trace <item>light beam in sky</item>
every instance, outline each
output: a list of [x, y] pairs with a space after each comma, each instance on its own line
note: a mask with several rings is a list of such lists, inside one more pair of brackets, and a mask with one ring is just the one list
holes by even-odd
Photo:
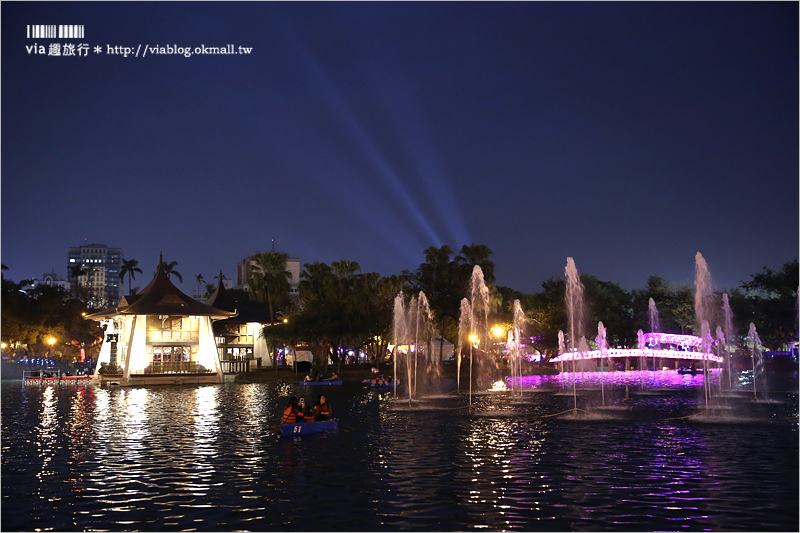
[[[443, 244], [447, 242], [437, 228], [445, 228], [448, 238], [456, 245], [470, 243], [468, 233], [441, 164], [433, 149], [407, 87], [393, 92], [391, 98], [397, 97], [401, 103], [392, 110], [393, 128], [388, 128], [399, 136], [416, 171], [421, 187], [411, 187], [410, 179], [404, 179], [359, 120], [340, 92], [309, 51], [289, 28], [283, 29], [298, 55], [301, 69], [310, 79], [309, 85], [320, 96], [328, 111], [332, 111], [348, 140], [354, 142], [368, 169], [368, 177], [377, 176], [381, 179], [359, 184], [359, 194], [368, 194], [371, 198], [372, 209], [345, 209], [348, 213], [360, 217], [364, 225], [383, 234], [383, 238], [397, 244], [397, 231], [399, 227], [414, 235], [413, 242], [405, 242], [400, 246], [418, 258], [421, 251], [432, 244]], [[347, 206], [352, 206], [352, 195], [347, 189], [329, 185], [331, 192], [339, 195], [338, 200]], [[373, 214], [377, 208], [382, 217], [404, 217], [395, 224], [388, 224], [383, 228], [376, 227]], [[342, 170], [343, 175], [354, 176], [366, 174], [353, 168]], [[380, 200], [379, 194], [381, 186], [389, 191], [388, 199]], [[401, 77], [392, 72], [392, 84]], [[433, 217], [442, 223], [435, 226], [432, 222]], [[420, 200], [426, 200], [427, 210]], [[394, 88], [401, 87], [398, 81]]]

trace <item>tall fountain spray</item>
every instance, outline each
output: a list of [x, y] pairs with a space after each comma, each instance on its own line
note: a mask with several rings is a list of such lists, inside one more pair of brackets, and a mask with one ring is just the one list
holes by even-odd
[[650, 325], [650, 329], [651, 333], [655, 333], [660, 330], [659, 321], [659, 316], [656, 304], [653, 298], [649, 298], [648, 307], [649, 319]]
[[397, 391], [397, 383], [398, 369], [397, 365], [400, 354], [400, 347], [406, 342], [405, 319], [404, 299], [402, 291], [396, 295], [394, 302], [393, 321], [393, 331], [395, 348], [394, 353], [392, 358], [393, 362], [394, 390], [395, 398]]
[[712, 342], [709, 323], [711, 319], [711, 301], [713, 294], [711, 275], [706, 262], [701, 253], [697, 252], [695, 258], [695, 315], [697, 323], [701, 325], [701, 333], [703, 360], [704, 387], [706, 402], [706, 408], [708, 408], [709, 392], [709, 388], [708, 384], [709, 380], [708, 355]]
[[488, 325], [489, 303], [489, 289], [485, 284], [482, 270], [479, 265], [475, 265], [471, 276], [470, 293], [471, 298], [466, 306], [462, 300], [460, 325], [462, 324], [465, 312], [469, 311], [468, 331], [466, 335], [470, 348], [470, 364], [469, 405], [472, 406], [472, 393], [474, 346], [482, 341], [486, 343], [485, 346], [489, 347], [489, 329]]
[[584, 308], [584, 288], [578, 274], [573, 258], [568, 257], [565, 269], [566, 283], [565, 299], [569, 328], [569, 335], [570, 351], [572, 355], [573, 388], [574, 408], [577, 409], [577, 404], [575, 355], [579, 348], [577, 344], [578, 338], [582, 335], [582, 331]]
[[417, 394], [416, 388], [419, 381], [419, 372], [420, 356], [424, 365], [423, 374], [426, 378], [426, 384], [431, 385], [434, 383], [438, 383], [441, 371], [438, 358], [434, 357], [433, 342], [433, 322], [430, 307], [425, 293], [421, 291], [416, 301], [416, 305], [414, 309], [415, 321], [414, 381], [415, 395]]
[[640, 378], [640, 384], [642, 389], [644, 389], [644, 365], [645, 355], [646, 343], [643, 331], [641, 329], [637, 331], [637, 337], [640, 350], [640, 366], [639, 370]]
[[601, 355], [600, 361], [601, 375], [601, 404], [605, 406], [604, 391], [604, 365], [606, 353], [607, 341], [607, 333], [602, 321], [598, 322], [598, 334], [595, 340]]
[[431, 313], [425, 293], [420, 292], [418, 296], [413, 296], [406, 305], [405, 297], [402, 292], [395, 297], [394, 308], [393, 327], [395, 343], [394, 372], [396, 377], [398, 371], [397, 363], [402, 361], [405, 365], [409, 403], [418, 394], [418, 390], [421, 384], [427, 391], [437, 385], [441, 374], [440, 361], [436, 358], [432, 345], [433, 330]]
[[[564, 334], [562, 330], [558, 330], [558, 343], [559, 355], [562, 356], [567, 353], [565, 342]], [[563, 357], [560, 357], [560, 375], [563, 376], [564, 374], [564, 362]], [[562, 393], [564, 388], [564, 382], [563, 377], [558, 381], [560, 381]]]
[[756, 383], [759, 375], [763, 375], [764, 368], [763, 363], [763, 350], [762, 345], [754, 324], [750, 322], [749, 333], [750, 343], [753, 362], [753, 384], [754, 398], [758, 400]]
[[462, 358], [463, 342], [466, 337], [469, 343], [469, 341], [471, 322], [471, 304], [467, 298], [462, 298], [460, 305], [459, 332], [457, 342], [457, 391], [460, 392], [461, 360]]
[[513, 327], [508, 333], [509, 361], [512, 377], [512, 385], [519, 382], [522, 374], [522, 332], [525, 321], [525, 317], [519, 300], [514, 300], [512, 305], [513, 323]]
[[713, 341], [711, 337], [709, 324], [707, 320], [703, 320], [701, 326], [701, 345], [703, 353], [704, 390], [705, 396], [705, 405], [708, 410], [710, 393], [710, 384], [708, 362], [708, 354], [710, 351]]
[[703, 320], [712, 322], [711, 311], [711, 304], [710, 299], [713, 295], [713, 291], [711, 279], [711, 275], [706, 262], [701, 253], [697, 251], [695, 259], [695, 284], [696, 288], [695, 295], [695, 314], [698, 324], [702, 324]]
[[[655, 333], [659, 331], [659, 317], [657, 308], [655, 302], [653, 298], [649, 298], [648, 307], [649, 320], [650, 324], [650, 329], [651, 333]], [[653, 350], [653, 366], [654, 372], [653, 376], [655, 384], [656, 357], [655, 350]]]
[[[725, 335], [721, 327], [717, 326], [716, 330], [717, 348], [717, 356], [723, 358], [728, 356], [722, 356], [721, 351], [725, 350], [727, 355], [726, 339]], [[718, 389], [722, 390], [722, 379], [720, 378], [718, 385]], [[729, 379], [730, 377], [730, 362], [729, 360], [728, 369]], [[729, 380], [729, 387], [730, 385], [730, 378]]]
[[723, 345], [725, 348], [725, 357], [727, 360], [729, 383], [729, 387], [732, 388], [732, 379], [731, 356], [729, 344], [733, 342], [733, 314], [729, 302], [728, 294], [724, 293], [722, 298], [723, 302], [724, 330], [724, 336]]

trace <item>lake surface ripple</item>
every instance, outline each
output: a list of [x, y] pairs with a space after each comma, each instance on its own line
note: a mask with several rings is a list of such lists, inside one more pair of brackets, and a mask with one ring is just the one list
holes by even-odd
[[[572, 396], [552, 383], [518, 393], [474, 394], [470, 410], [468, 396], [450, 390], [431, 399], [394, 400], [391, 391], [372, 392], [355, 383], [321, 388], [265, 383], [103, 389], [90, 386], [2, 384], [2, 531], [234, 531], [534, 530], [549, 531], [702, 531], [797, 531], [800, 523], [798, 508], [798, 399], [796, 379], [789, 390], [772, 392], [768, 402], [755, 402], [744, 393], [727, 400], [720, 417], [694, 416], [705, 407], [695, 387], [628, 391], [608, 382], [602, 392], [591, 388]], [[340, 422], [339, 432], [301, 437], [280, 437], [274, 427], [289, 394], [304, 395], [312, 404], [324, 392]], [[582, 410], [565, 414], [577, 401]]]

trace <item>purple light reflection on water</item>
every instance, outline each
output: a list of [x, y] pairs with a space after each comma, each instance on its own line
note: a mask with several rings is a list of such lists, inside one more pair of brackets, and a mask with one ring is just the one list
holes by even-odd
[[[772, 383], [785, 403], [752, 402], [742, 397], [731, 398], [734, 409], [726, 420], [697, 419], [702, 375], [684, 377], [687, 387], [631, 392], [629, 399], [598, 417], [561, 417], [572, 405], [572, 396], [558, 395], [559, 376], [529, 376], [542, 393], [474, 395], [470, 411], [466, 395], [445, 395], [425, 401], [426, 410], [394, 410], [391, 392], [373, 393], [354, 383], [324, 391], [341, 421], [340, 432], [302, 438], [282, 438], [269, 428], [297, 386], [271, 383], [102, 389], [2, 384], [3, 471], [2, 530], [139, 530], [264, 531], [441, 531], [486, 529], [490, 531], [677, 531], [789, 531], [797, 525], [797, 377]], [[586, 373], [586, 386], [579, 389], [580, 409], [600, 412], [598, 373]], [[605, 374], [607, 394], [609, 378], [639, 385], [636, 372], [613, 372]], [[610, 397], [617, 402], [624, 396], [624, 385]]]
[[[518, 386], [524, 389], [558, 389], [567, 384], [572, 384], [575, 379], [579, 385], [594, 386], [600, 386], [602, 380], [611, 386], [628, 387], [639, 387], [642, 381], [642, 372], [647, 379], [648, 386], [661, 388], [678, 389], [702, 387], [704, 378], [702, 371], [693, 374], [681, 374], [674, 370], [643, 371], [633, 370], [634, 371], [594, 372], [564, 372], [554, 375], [535, 375], [507, 378], [508, 386]], [[715, 385], [719, 384], [720, 373], [719, 369], [709, 369], [710, 384]]]

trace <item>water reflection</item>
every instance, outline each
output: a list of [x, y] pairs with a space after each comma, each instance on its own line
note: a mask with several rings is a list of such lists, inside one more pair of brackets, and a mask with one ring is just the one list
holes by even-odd
[[37, 473], [37, 477], [42, 485], [46, 488], [52, 477], [56, 472], [52, 465], [57, 444], [58, 417], [56, 391], [55, 387], [47, 387], [42, 396], [41, 408], [41, 412], [34, 442], [37, 449], [37, 453], [42, 462], [40, 469]]
[[[469, 410], [465, 395], [418, 400], [424, 409], [397, 409], [392, 394], [345, 386], [321, 390], [259, 384], [238, 384], [100, 389], [89, 387], [8, 387], [4, 382], [2, 404], [2, 530], [357, 530], [621, 530], [689, 529], [780, 530], [796, 527], [798, 512], [798, 436], [796, 391], [786, 395], [782, 404], [754, 404], [731, 398], [738, 420], [711, 423], [686, 416], [699, 410], [696, 393], [679, 389], [653, 394], [631, 394], [627, 409], [606, 420], [591, 421], [551, 416], [571, 407], [572, 397], [558, 396], [557, 388], [533, 393], [480, 395]], [[270, 430], [285, 403], [287, 390], [311, 400], [324, 391], [341, 422], [338, 433], [284, 438]], [[588, 406], [596, 399], [587, 390], [582, 398]]]
[[549, 459], [543, 447], [548, 431], [546, 425], [540, 421], [511, 420], [507, 419], [490, 420], [481, 418], [474, 418], [463, 452], [470, 463], [471, 468], [464, 480], [466, 486], [471, 486], [468, 496], [469, 510], [469, 519], [477, 528], [508, 529], [523, 526], [531, 516], [536, 516], [543, 512], [547, 493], [554, 489], [547, 473], [539, 471], [538, 464]]

